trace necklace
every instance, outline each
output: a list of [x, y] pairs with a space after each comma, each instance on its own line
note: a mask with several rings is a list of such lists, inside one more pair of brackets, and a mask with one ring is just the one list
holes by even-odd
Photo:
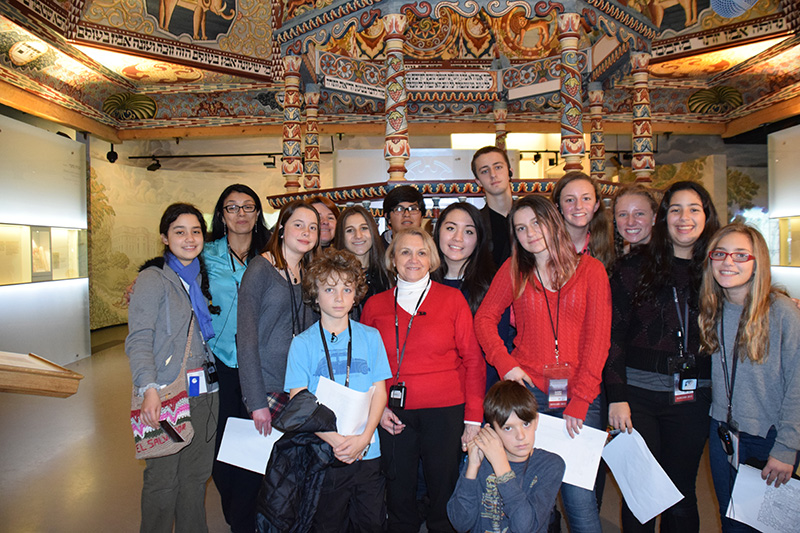
[[287, 280], [291, 281], [291, 283], [296, 285], [298, 282], [298, 276], [299, 275], [295, 274], [295, 270], [291, 268], [290, 268], [287, 263], [287, 267], [284, 270]]

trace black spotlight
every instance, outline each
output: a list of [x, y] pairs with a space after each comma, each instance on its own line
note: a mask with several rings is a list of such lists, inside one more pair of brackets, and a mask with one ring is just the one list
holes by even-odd
[[117, 161], [118, 157], [118, 153], [114, 150], [114, 146], [112, 142], [110, 151], [106, 154], [107, 159], [110, 163], [114, 163]]
[[541, 159], [541, 157], [542, 157], [540, 153], [535, 153], [534, 157], [533, 158], [534, 163], [538, 163]]
[[153, 161], [147, 168], [148, 171], [156, 171], [160, 169], [161, 165], [157, 158], [153, 158]]

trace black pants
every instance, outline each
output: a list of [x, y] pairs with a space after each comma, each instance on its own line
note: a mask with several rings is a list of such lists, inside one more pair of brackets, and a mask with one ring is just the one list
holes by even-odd
[[314, 518], [313, 531], [321, 533], [377, 533], [383, 530], [386, 516], [385, 499], [385, 480], [381, 471], [380, 458], [358, 461], [348, 465], [327, 468]]
[[428, 532], [453, 532], [447, 516], [446, 505], [457, 483], [461, 450], [460, 440], [464, 427], [464, 404], [450, 407], [393, 411], [407, 427], [399, 434], [392, 435], [380, 428], [381, 452], [387, 487], [388, 528], [390, 532], [418, 533], [421, 521], [416, 501], [418, 473], [418, 465], [421, 457], [430, 505], [427, 521]]
[[[633, 426], [642, 436], [656, 459], [681, 493], [684, 498], [661, 514], [661, 532], [690, 533], [699, 532], [699, 519], [696, 496], [696, 480], [701, 456], [708, 436], [711, 393], [709, 388], [699, 389], [696, 393], [694, 402], [670, 405], [671, 392], [656, 392], [628, 386], [628, 398]], [[622, 528], [625, 533], [654, 531], [655, 518], [642, 526], [623, 502], [622, 515]]]
[[[255, 529], [255, 506], [263, 475], [215, 460], [213, 465], [212, 476], [220, 495], [224, 516], [233, 533], [252, 533]], [[215, 458], [219, 450], [226, 422], [229, 417], [251, 418], [242, 400], [241, 388], [237, 368], [230, 368], [217, 359], [217, 369], [219, 384], [219, 422], [215, 450]]]

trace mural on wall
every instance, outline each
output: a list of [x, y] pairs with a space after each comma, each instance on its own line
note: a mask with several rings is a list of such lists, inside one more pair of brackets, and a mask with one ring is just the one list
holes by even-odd
[[768, 221], [768, 167], [727, 167], [727, 222], [736, 220], [760, 226]]
[[146, 0], [146, 7], [147, 13], [158, 19], [158, 28], [176, 37], [189, 36], [196, 41], [216, 40], [219, 35], [228, 33], [232, 21], [235, 15], [235, 0], [229, 0], [230, 4], [223, 0]]
[[[264, 205], [267, 222], [275, 217], [265, 200], [266, 196], [285, 192], [279, 169], [264, 170], [263, 158], [253, 157], [221, 158], [196, 158], [161, 160], [162, 169], [155, 172], [145, 170], [150, 159], [134, 164], [123, 164], [128, 155], [155, 154], [219, 153], [232, 150], [235, 145], [240, 153], [255, 153], [278, 148], [280, 139], [275, 137], [265, 149], [263, 138], [234, 140], [230, 142], [198, 140], [185, 140], [178, 145], [173, 141], [127, 142], [116, 146], [120, 157], [114, 165], [106, 160], [107, 142], [92, 141], [89, 206], [90, 286], [90, 326], [95, 329], [127, 322], [127, 305], [123, 297], [126, 288], [136, 277], [139, 266], [148, 259], [162, 254], [163, 246], [158, 231], [158, 224], [164, 209], [173, 202], [186, 202], [196, 205], [210, 222], [214, 206], [222, 189], [234, 183], [243, 183], [254, 189]], [[326, 159], [323, 166], [322, 186], [332, 186], [332, 163]]]
[[260, 2], [229, 0], [87, 0], [81, 16], [82, 20], [93, 24], [91, 30], [78, 26], [79, 38], [90, 42], [112, 38], [113, 31], [104, 37], [104, 28], [172, 40], [239, 55], [236, 61], [222, 61], [218, 58], [194, 51], [171, 50], [146, 39], [130, 39], [123, 46], [138, 51], [150, 53], [154, 50], [176, 59], [196, 56], [197, 61], [210, 65], [224, 66], [244, 72], [267, 75], [268, 69], [263, 62], [272, 56], [271, 2]]
[[[652, 183], [650, 186], [656, 189], [664, 189], [674, 182], [687, 180], [705, 183], [711, 168], [707, 168], [707, 156], [681, 163], [673, 164], [657, 164], [652, 177]], [[624, 167], [617, 168], [619, 175], [619, 181], [622, 183], [635, 183], [636, 177], [630, 168]]]

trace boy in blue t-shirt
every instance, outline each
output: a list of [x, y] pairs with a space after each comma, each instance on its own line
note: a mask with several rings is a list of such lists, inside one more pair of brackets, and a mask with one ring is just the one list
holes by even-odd
[[490, 388], [484, 400], [484, 418], [488, 422], [468, 445], [468, 458], [462, 470], [454, 492], [447, 505], [448, 516], [456, 531], [475, 531], [521, 533], [547, 531], [549, 520], [563, 477], [565, 466], [563, 459], [557, 455], [541, 449], [534, 449], [535, 431], [538, 424], [538, 405], [532, 393], [525, 387], [514, 381], [500, 381]]
[[316, 394], [320, 375], [360, 392], [366, 392], [374, 385], [375, 391], [370, 404], [366, 428], [361, 435], [344, 436], [334, 432], [316, 434], [330, 445], [339, 461], [327, 470], [313, 522], [313, 531], [381, 531], [385, 520], [384, 490], [385, 481], [380, 470], [380, 446], [376, 429], [388, 400], [384, 380], [392, 376], [383, 342], [378, 331], [349, 319], [349, 312], [366, 293], [367, 287], [360, 262], [351, 252], [327, 248], [306, 269], [303, 281], [304, 301], [320, 311], [321, 320], [293, 339], [289, 352], [284, 387], [292, 398], [304, 388]]

